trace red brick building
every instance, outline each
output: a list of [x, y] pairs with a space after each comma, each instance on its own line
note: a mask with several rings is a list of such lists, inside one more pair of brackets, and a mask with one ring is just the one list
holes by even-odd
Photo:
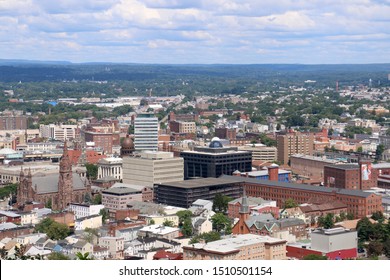
[[98, 132], [90, 131], [85, 131], [84, 133], [86, 142], [93, 142], [95, 143], [95, 147], [98, 147], [102, 149], [104, 153], [112, 154], [112, 148], [114, 139], [113, 137], [113, 133]]
[[329, 165], [324, 167], [324, 185], [328, 187], [333, 187], [346, 189], [365, 190], [377, 187], [378, 183], [378, 170], [373, 168], [370, 169], [371, 171], [370, 179], [364, 180], [361, 171], [362, 166], [355, 164], [336, 164], [334, 165]]
[[235, 129], [223, 128], [216, 128], [215, 131], [215, 136], [221, 139], [226, 139], [235, 140], [236, 138], [236, 131]]
[[220, 177], [225, 180], [230, 179], [232, 182], [239, 183], [244, 187], [247, 195], [255, 197], [260, 197], [267, 200], [275, 200], [278, 207], [282, 207], [287, 199], [291, 198], [300, 204], [315, 201], [319, 202], [340, 201], [347, 205], [347, 209], [348, 213], [352, 213], [355, 217], [360, 218], [368, 216], [377, 211], [383, 211], [382, 202], [382, 198], [378, 195], [357, 190], [353, 190], [336, 188], [332, 188], [290, 183], [274, 181], [258, 180], [251, 178], [247, 178], [224, 175]]

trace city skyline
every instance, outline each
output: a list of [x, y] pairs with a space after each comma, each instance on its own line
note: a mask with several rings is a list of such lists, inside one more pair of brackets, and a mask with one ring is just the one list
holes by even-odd
[[0, 35], [3, 41], [0, 45], [1, 59], [16, 59], [82, 62], [148, 63], [177, 64], [251, 64], [274, 63], [339, 64], [383, 63], [390, 62], [390, 36], [388, 27], [390, 19], [390, 1], [363, 0], [351, 1], [296, 1], [284, 0], [277, 3], [273, 1], [240, 1], [218, 0], [213, 1], [173, 0], [135, 0], [77, 1], [73, 0], [61, 1], [13, 0], [15, 1], [0, 1]]

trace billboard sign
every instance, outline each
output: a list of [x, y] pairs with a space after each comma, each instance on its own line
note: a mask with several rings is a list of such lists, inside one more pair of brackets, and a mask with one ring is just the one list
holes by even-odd
[[371, 180], [372, 176], [372, 167], [371, 163], [367, 163], [369, 164], [361, 164], [361, 180], [364, 181]]

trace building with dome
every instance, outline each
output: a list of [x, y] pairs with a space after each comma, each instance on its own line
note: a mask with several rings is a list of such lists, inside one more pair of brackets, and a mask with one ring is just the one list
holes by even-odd
[[179, 154], [184, 160], [184, 179], [197, 178], [202, 178], [212, 177], [216, 178], [222, 175], [232, 175], [237, 170], [241, 172], [250, 172], [252, 169], [252, 151], [240, 151], [235, 147], [224, 147], [220, 139], [216, 137], [214, 137], [208, 146], [203, 147], [195, 146], [192, 151], [183, 151]]
[[126, 156], [130, 156], [134, 154], [135, 148], [134, 143], [132, 139], [128, 134], [125, 139], [122, 141], [120, 154], [122, 158], [123, 157]]

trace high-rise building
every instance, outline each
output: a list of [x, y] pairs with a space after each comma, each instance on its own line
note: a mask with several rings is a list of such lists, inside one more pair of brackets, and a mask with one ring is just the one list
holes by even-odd
[[184, 172], [183, 159], [179, 157], [174, 157], [172, 152], [143, 151], [136, 156], [123, 157], [123, 182], [129, 184], [141, 185], [143, 186], [152, 187], [157, 184], [172, 182], [183, 180]]
[[282, 164], [287, 164], [291, 155], [299, 154], [306, 155], [313, 155], [313, 148], [314, 138], [313, 134], [306, 134], [295, 132], [293, 133], [289, 133], [277, 136], [277, 143], [278, 161]]
[[28, 116], [18, 115], [11, 115], [9, 116], [0, 116], [0, 130], [10, 130], [23, 129], [27, 129], [28, 125]]
[[141, 151], [145, 150], [158, 151], [158, 133], [159, 127], [158, 118], [151, 114], [143, 113], [145, 114], [140, 114], [135, 118], [134, 125], [134, 143], [135, 151]]
[[212, 177], [216, 178], [224, 174], [226, 175], [230, 175], [237, 170], [241, 172], [248, 172], [252, 170], [252, 153], [249, 151], [240, 151], [235, 147], [224, 147], [219, 138], [214, 137], [208, 147], [194, 147], [192, 151], [181, 151], [180, 156], [184, 158], [184, 178], [186, 179], [200, 177], [206, 178], [208, 177]]

